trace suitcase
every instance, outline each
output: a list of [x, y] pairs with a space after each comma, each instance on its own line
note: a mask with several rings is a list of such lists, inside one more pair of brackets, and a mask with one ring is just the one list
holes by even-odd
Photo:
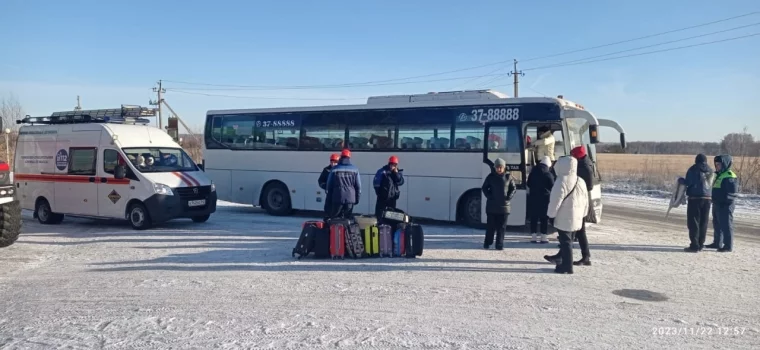
[[343, 259], [345, 255], [345, 245], [347, 226], [347, 220], [330, 220], [329, 237], [329, 254], [332, 259]]
[[391, 225], [382, 224], [378, 226], [379, 244], [379, 255], [382, 257], [392, 257], [393, 255], [392, 232]]
[[346, 249], [348, 256], [355, 259], [364, 257], [365, 250], [362, 238], [362, 234], [358, 224], [354, 223], [348, 224], [348, 229], [346, 233]]
[[326, 225], [318, 233], [314, 238], [314, 257], [318, 259], [325, 259], [330, 258], [330, 235], [329, 230]]
[[310, 254], [315, 248], [316, 238], [323, 229], [324, 227], [324, 223], [320, 221], [308, 221], [302, 224], [302, 231], [295, 247], [292, 252], [292, 256], [299, 259]]
[[363, 231], [364, 244], [365, 252], [368, 257], [374, 257], [379, 256], [379, 230], [377, 226], [372, 225], [366, 227]]
[[407, 257], [421, 256], [423, 252], [424, 244], [424, 233], [422, 227], [418, 224], [412, 223], [406, 227], [406, 236], [409, 243], [406, 248], [407, 250]]
[[406, 242], [405, 237], [405, 225], [400, 224], [396, 230], [393, 235], [393, 256], [398, 257], [405, 256], [406, 252], [405, 251]]
[[396, 208], [392, 208], [388, 207], [382, 213], [382, 217], [381, 221], [385, 223], [403, 223], [405, 224], [410, 222], [410, 217], [402, 210]]

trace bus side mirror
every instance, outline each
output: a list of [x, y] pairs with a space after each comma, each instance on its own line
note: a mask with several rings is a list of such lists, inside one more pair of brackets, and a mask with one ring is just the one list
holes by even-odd
[[620, 136], [620, 144], [622, 149], [625, 150], [627, 147], [626, 139], [625, 137], [625, 133], [621, 133]]
[[589, 131], [590, 141], [593, 145], [599, 143], [598, 125], [589, 125]]
[[126, 176], [126, 167], [123, 165], [117, 165], [114, 170], [114, 175], [115, 179], [124, 179]]

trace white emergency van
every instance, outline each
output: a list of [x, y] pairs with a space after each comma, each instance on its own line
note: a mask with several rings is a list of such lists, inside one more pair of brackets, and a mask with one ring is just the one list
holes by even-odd
[[34, 211], [34, 217], [44, 224], [59, 224], [65, 215], [85, 217], [127, 219], [135, 229], [146, 229], [155, 224], [178, 218], [189, 218], [196, 222], [205, 222], [216, 209], [217, 196], [215, 186], [184, 150], [165, 132], [149, 125], [151, 121], [146, 118], [155, 115], [154, 109], [137, 106], [123, 106], [117, 109], [85, 110], [53, 113], [50, 117], [27, 117], [16, 122], [21, 125], [16, 150], [14, 180], [22, 208]]

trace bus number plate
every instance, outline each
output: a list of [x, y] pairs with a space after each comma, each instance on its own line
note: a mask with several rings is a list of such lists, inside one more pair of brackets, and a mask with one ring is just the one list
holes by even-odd
[[188, 206], [192, 207], [203, 206], [206, 204], [206, 200], [205, 199], [201, 199], [199, 200], [192, 200], [188, 201]]

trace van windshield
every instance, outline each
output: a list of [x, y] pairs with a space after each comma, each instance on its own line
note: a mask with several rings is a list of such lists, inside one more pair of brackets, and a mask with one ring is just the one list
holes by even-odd
[[198, 170], [195, 164], [185, 151], [179, 148], [124, 148], [123, 151], [136, 170], [143, 173], [152, 172], [196, 171]]

